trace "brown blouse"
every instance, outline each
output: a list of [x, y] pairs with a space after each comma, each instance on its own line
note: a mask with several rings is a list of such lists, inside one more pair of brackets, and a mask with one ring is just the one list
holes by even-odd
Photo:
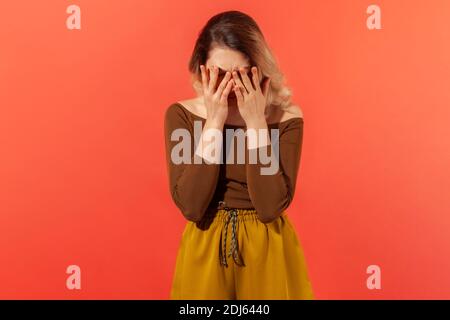
[[[219, 201], [224, 201], [227, 207], [234, 208], [255, 209], [262, 222], [269, 222], [277, 218], [290, 204], [294, 195], [301, 154], [303, 131], [303, 118], [296, 117], [277, 123], [268, 124], [269, 131], [273, 129], [278, 129], [279, 153], [278, 169], [275, 174], [261, 174], [261, 168], [270, 167], [271, 163], [265, 164], [258, 161], [249, 162], [250, 151], [245, 143], [245, 163], [238, 163], [236, 155], [237, 151], [237, 143], [234, 143], [235, 147], [234, 159], [232, 163], [226, 163], [225, 151], [223, 154], [223, 163], [208, 163], [203, 160], [201, 164], [194, 162], [194, 121], [201, 121], [202, 129], [205, 124], [205, 119], [191, 112], [179, 103], [175, 102], [169, 106], [165, 113], [164, 127], [165, 135], [166, 159], [171, 196], [176, 205], [187, 219], [193, 221], [199, 221], [208, 210], [217, 208]], [[177, 164], [173, 162], [171, 156], [173, 148], [180, 143], [181, 138], [171, 142], [172, 131], [182, 127], [190, 132], [191, 153], [191, 162]], [[225, 124], [223, 134], [223, 146], [227, 145], [225, 129], [240, 129], [245, 130], [244, 126]], [[270, 147], [263, 147], [269, 157], [272, 153]]]

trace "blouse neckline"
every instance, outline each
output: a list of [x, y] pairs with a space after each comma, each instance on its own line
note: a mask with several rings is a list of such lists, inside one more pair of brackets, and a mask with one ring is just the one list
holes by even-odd
[[[302, 122], [304, 118], [300, 117], [295, 117], [279, 122], [268, 123], [267, 125], [270, 126], [277, 126], [287, 123], [290, 121], [294, 121], [298, 119], [298, 120]], [[206, 121], [206, 119], [192, 112], [185, 107], [185, 106], [178, 102], [176, 102], [174, 103], [178, 105], [191, 115], [204, 121]], [[245, 127], [245, 125], [241, 125], [229, 124], [225, 123], [224, 126], [232, 127], [243, 128]]]

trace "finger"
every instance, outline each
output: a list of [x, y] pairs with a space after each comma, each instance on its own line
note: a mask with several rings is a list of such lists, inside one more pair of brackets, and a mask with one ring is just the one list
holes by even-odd
[[252, 67], [252, 76], [253, 84], [256, 89], [256, 91], [261, 92], [261, 86], [258, 73], [257, 67]]
[[237, 86], [242, 90], [241, 94], [246, 95], [248, 93], [238, 74], [236, 71], [233, 71], [233, 78]]
[[269, 93], [270, 83], [270, 78], [266, 78], [265, 82], [264, 83], [263, 94], [266, 99], [267, 99], [268, 91]]
[[216, 92], [219, 96], [222, 95], [222, 92], [226, 86], [231, 77], [231, 73], [227, 71], [218, 88]]
[[256, 90], [255, 89], [252, 84], [250, 79], [247, 74], [247, 73], [244, 68], [240, 68], [239, 70], [245, 86], [248, 92], [252, 91]]
[[234, 81], [233, 80], [229, 80], [223, 92], [222, 93], [221, 98], [221, 102], [224, 103], [227, 101], [229, 93], [230, 93], [234, 85]]
[[241, 92], [241, 91], [237, 85], [235, 85], [233, 91], [234, 89], [235, 94], [237, 98], [237, 100], [238, 106], [242, 105], [244, 101], [244, 98]]
[[218, 76], [218, 70], [217, 66], [212, 66], [212, 73], [209, 85], [209, 90], [214, 90], [214, 88], [215, 88]]
[[207, 85], [208, 81], [207, 79], [206, 70], [204, 65], [200, 65], [201, 75], [203, 91], [205, 92], [207, 89]]

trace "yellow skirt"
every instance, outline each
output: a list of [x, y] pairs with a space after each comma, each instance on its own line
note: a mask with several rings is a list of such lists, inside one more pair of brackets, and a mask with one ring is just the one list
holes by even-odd
[[210, 214], [206, 213], [203, 219], [199, 222], [188, 221], [183, 232], [177, 257], [170, 295], [170, 299], [181, 300], [191, 299], [196, 300], [203, 300], [212, 299], [216, 300], [269, 299], [277, 300], [286, 299], [314, 299], [313, 291], [308, 275], [307, 267], [302, 248], [294, 228], [285, 211], [275, 221], [265, 224], [260, 221], [255, 210], [241, 209], [217, 209]]

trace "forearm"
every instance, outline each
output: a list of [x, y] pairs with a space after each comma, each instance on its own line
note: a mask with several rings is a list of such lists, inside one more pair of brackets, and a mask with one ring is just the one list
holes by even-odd
[[204, 126], [193, 156], [191, 164], [187, 165], [174, 188], [173, 196], [185, 216], [188, 220], [197, 221], [201, 220], [214, 194], [217, 184], [220, 170], [220, 166], [222, 143], [222, 133], [223, 123], [207, 120]]
[[284, 128], [281, 134], [278, 129], [271, 129], [270, 136], [267, 128], [267, 124], [262, 123], [252, 126], [251, 129], [260, 129], [260, 134], [255, 142], [250, 139], [252, 135], [248, 135], [249, 139], [248, 144], [248, 161], [246, 165], [247, 185], [250, 197], [255, 208], [262, 222], [269, 222], [274, 220], [279, 217], [292, 201], [295, 190], [295, 183], [301, 151], [301, 143], [302, 131], [298, 121], [292, 121]]
[[186, 219], [193, 221], [200, 221], [202, 218], [214, 194], [217, 185], [219, 173], [219, 164], [191, 164], [193, 165], [188, 165], [172, 191], [172, 197], [175, 202], [182, 212]]
[[246, 168], [247, 176], [247, 185], [251, 201], [257, 212], [260, 220], [265, 223], [271, 222], [280, 216], [289, 205], [291, 201], [291, 195], [282, 173], [280, 172], [273, 175], [262, 175], [261, 172], [262, 166], [258, 164], [248, 164]]

